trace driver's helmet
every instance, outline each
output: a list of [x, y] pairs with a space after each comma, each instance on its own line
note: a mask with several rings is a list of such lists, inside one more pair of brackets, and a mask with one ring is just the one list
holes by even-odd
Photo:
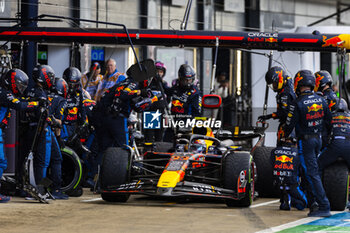
[[349, 111], [347, 101], [346, 103], [345, 99], [341, 98], [339, 104], [338, 111], [347, 112]]
[[207, 147], [206, 143], [204, 139], [198, 139], [194, 141], [191, 145], [189, 149], [189, 152], [196, 153], [201, 153], [205, 154], [207, 151]]
[[71, 94], [81, 90], [81, 77], [82, 77], [81, 73], [78, 68], [72, 67], [70, 67], [66, 69], [63, 74], [63, 79], [67, 82], [69, 89], [69, 93], [71, 93]]

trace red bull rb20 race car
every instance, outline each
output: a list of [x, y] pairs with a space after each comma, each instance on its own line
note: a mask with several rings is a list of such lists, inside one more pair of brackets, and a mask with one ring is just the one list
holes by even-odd
[[170, 198], [178, 197], [195, 198], [212, 198], [224, 200], [229, 207], [239, 206], [240, 207], [247, 207], [251, 205], [254, 195], [256, 175], [256, 169], [250, 152], [241, 150], [241, 147], [235, 146], [234, 140], [220, 140], [214, 137], [213, 133], [210, 128], [201, 128], [200, 130], [194, 131], [187, 136], [178, 137], [175, 144], [162, 142], [156, 143], [154, 151], [149, 151], [138, 157], [132, 148], [127, 149], [119, 148], [108, 148], [105, 152], [101, 167], [100, 176], [101, 195], [104, 200], [110, 202], [126, 202], [131, 194], [140, 194]]

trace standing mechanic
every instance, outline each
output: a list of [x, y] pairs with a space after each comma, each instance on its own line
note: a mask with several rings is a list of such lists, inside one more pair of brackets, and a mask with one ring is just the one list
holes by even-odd
[[[152, 78], [152, 80], [148, 84], [149, 80], [145, 81], [141, 84], [140, 83], [140, 88], [148, 88], [155, 94], [161, 94], [160, 89], [162, 88], [165, 93], [169, 88], [167, 83], [164, 79], [164, 77], [166, 73], [166, 67], [163, 62], [157, 61], [155, 62], [156, 72], [156, 76]], [[163, 140], [163, 124], [160, 124], [160, 129], [144, 129], [145, 143], [145, 148], [147, 151], [147, 147], [151, 149], [154, 142], [159, 142]], [[164, 115], [166, 106], [167, 104], [165, 99], [155, 103], [150, 107], [149, 111], [157, 111], [157, 110]]]
[[[190, 65], [184, 64], [179, 67], [178, 73], [178, 81], [174, 86], [169, 89], [167, 95], [171, 102], [171, 114], [177, 119], [185, 119], [197, 117], [201, 116], [202, 100], [202, 95], [198, 87], [194, 83], [195, 76], [196, 74], [193, 68]], [[165, 132], [164, 141], [172, 142], [174, 138], [174, 134], [173, 130], [168, 128]]]
[[319, 169], [320, 173], [322, 173], [323, 169], [334, 162], [340, 157], [344, 159], [350, 168], [350, 142], [349, 144], [350, 136], [350, 115], [346, 101], [342, 98], [339, 103], [338, 111], [337, 109], [336, 112], [333, 112], [332, 121], [332, 132], [330, 136], [331, 141], [322, 152], [318, 159]]
[[66, 100], [63, 96], [67, 96], [68, 84], [61, 78], [57, 78], [54, 82], [54, 87], [48, 95], [49, 105], [49, 115], [48, 119], [50, 123], [53, 132], [51, 136], [51, 156], [50, 161], [51, 175], [50, 177], [53, 182], [52, 186], [52, 190], [51, 195], [56, 199], [63, 199], [65, 200], [69, 198], [68, 195], [62, 193], [60, 189], [61, 189], [62, 177], [62, 156], [60, 148], [65, 148], [64, 143], [61, 137], [62, 120], [65, 107], [66, 107]]
[[267, 115], [258, 116], [258, 120], [263, 122], [264, 121], [271, 118], [280, 120], [279, 121], [277, 136], [277, 145], [280, 145], [280, 141], [284, 134], [283, 127], [287, 119], [288, 109], [291, 104], [296, 98], [293, 86], [292, 80], [281, 67], [274, 66], [265, 74], [265, 79], [267, 83], [270, 87], [272, 86], [273, 91], [277, 93], [276, 97], [277, 107], [277, 111], [271, 114]]
[[[300, 70], [295, 76], [294, 85], [298, 98], [290, 105], [285, 130], [285, 137], [288, 137], [294, 128], [295, 128], [298, 141], [298, 148], [300, 160], [310, 187], [312, 196], [316, 199], [319, 208], [310, 208], [309, 217], [325, 217], [330, 216], [330, 203], [326, 196], [318, 171], [317, 159], [322, 143], [321, 134], [325, 126], [328, 131], [331, 127], [331, 113], [325, 100], [320, 96], [314, 93], [313, 91], [315, 84], [315, 76], [310, 70]], [[308, 201], [313, 204], [313, 199]]]
[[101, 99], [97, 104], [96, 110], [94, 111], [95, 125], [98, 141], [99, 152], [102, 152], [109, 147], [114, 146], [121, 147], [128, 144], [129, 137], [128, 133], [127, 120], [132, 109], [136, 110], [138, 112], [148, 109], [154, 102], [158, 101], [158, 96], [154, 96], [150, 98], [146, 98], [142, 99], [142, 97], [148, 97], [149, 91], [147, 90], [141, 91], [131, 76], [127, 73], [128, 77], [122, 81], [118, 81], [115, 85], [108, 89], [103, 95]]
[[123, 73], [118, 72], [117, 68], [116, 67], [116, 61], [113, 59], [108, 59], [106, 63], [106, 66], [107, 72], [104, 76], [102, 80], [102, 81], [99, 82], [94, 100], [98, 102], [106, 91], [117, 83], [121, 82], [126, 79], [126, 78]]
[[337, 110], [339, 103], [339, 99], [333, 90], [332, 87], [333, 82], [332, 77], [328, 71], [322, 70], [317, 72], [316, 71], [315, 76], [316, 78], [314, 91], [318, 93], [318, 94], [322, 94], [323, 96], [326, 100], [331, 111], [332, 112], [336, 110]]
[[[22, 70], [16, 69], [11, 69], [4, 75], [0, 83], [0, 139], [0, 179], [2, 176], [4, 171], [7, 167], [7, 161], [5, 157], [3, 131], [7, 126], [9, 120], [11, 116], [10, 110], [14, 109], [18, 111], [33, 111], [38, 109], [39, 104], [37, 101], [31, 102], [22, 101], [19, 99], [24, 93], [28, 85], [29, 81], [28, 77]], [[10, 201], [11, 198], [0, 194], [0, 203], [4, 203]]]
[[63, 75], [63, 79], [67, 82], [68, 86], [67, 104], [64, 113], [63, 121], [62, 138], [66, 139], [73, 135], [76, 129], [83, 125], [86, 121], [86, 114], [83, 105], [84, 96], [83, 95], [81, 85], [81, 75], [80, 70], [74, 67], [69, 67], [64, 71]]

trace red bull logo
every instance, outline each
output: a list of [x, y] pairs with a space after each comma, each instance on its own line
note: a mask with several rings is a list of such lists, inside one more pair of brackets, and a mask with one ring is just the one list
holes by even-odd
[[124, 86], [119, 86], [121, 87], [117, 87], [117, 91], [119, 91], [123, 90]]
[[68, 114], [75, 115], [78, 113], [78, 108], [77, 107], [73, 107], [73, 108], [68, 110]]
[[325, 77], [320, 75], [321, 74], [316, 74], [316, 78], [314, 91], [318, 91], [320, 83], [320, 81]]
[[333, 117], [333, 120], [350, 120], [350, 117], [345, 117], [347, 116], [339, 115], [341, 116], [337, 116]]
[[173, 100], [172, 103], [173, 106], [178, 107], [182, 107], [183, 109], [183, 103], [182, 103], [178, 100]]
[[337, 103], [332, 100], [329, 104], [329, 108], [331, 111], [332, 107]]
[[303, 79], [303, 77], [301, 77], [299, 71], [296, 78], [295, 76], [294, 85], [294, 90], [295, 92], [298, 86], [299, 81]]
[[16, 72], [12, 72], [11, 75], [11, 87], [13, 94], [18, 94], [18, 91], [15, 81]]
[[284, 163], [290, 162], [288, 163], [293, 163], [293, 157], [291, 158], [285, 155], [281, 155], [283, 156], [275, 156], [275, 161], [278, 161]]
[[46, 84], [47, 82], [47, 87], [51, 88], [52, 86], [51, 80], [48, 76], [46, 70], [46, 68], [44, 68], [43, 67], [42, 72], [45, 78]]
[[275, 43], [273, 42], [278, 42], [278, 39], [271, 37], [270, 38], [266, 38], [265, 41], [266, 42]]
[[318, 112], [318, 111], [323, 109], [322, 105], [314, 104], [309, 107], [306, 108], [308, 108], [308, 112], [314, 111], [312, 112]]
[[340, 38], [340, 34], [339, 36], [335, 36], [328, 39], [327, 38], [326, 36], [323, 36], [323, 40], [324, 44], [323, 43], [322, 47], [338, 47], [338, 43], [342, 41], [344, 41]]

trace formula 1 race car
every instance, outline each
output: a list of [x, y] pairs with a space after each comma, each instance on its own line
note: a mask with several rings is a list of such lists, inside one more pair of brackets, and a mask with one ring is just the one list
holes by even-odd
[[[256, 168], [249, 151], [243, 151], [241, 146], [235, 146], [234, 140], [220, 140], [216, 138], [210, 128], [205, 128], [201, 127], [189, 135], [189, 138], [184, 137], [176, 139], [176, 144], [163, 142], [157, 143], [154, 151], [149, 151], [141, 156], [137, 156], [131, 148], [127, 149], [119, 148], [108, 148], [104, 153], [104, 158], [101, 166], [100, 177], [101, 195], [103, 200], [111, 202], [126, 202], [131, 194], [141, 194], [165, 197], [181, 197], [210, 198], [223, 199], [229, 207], [239, 206], [242, 207], [247, 207], [251, 205], [254, 195], [254, 184], [256, 177]], [[204, 98], [203, 101], [212, 102], [214, 98]]]

